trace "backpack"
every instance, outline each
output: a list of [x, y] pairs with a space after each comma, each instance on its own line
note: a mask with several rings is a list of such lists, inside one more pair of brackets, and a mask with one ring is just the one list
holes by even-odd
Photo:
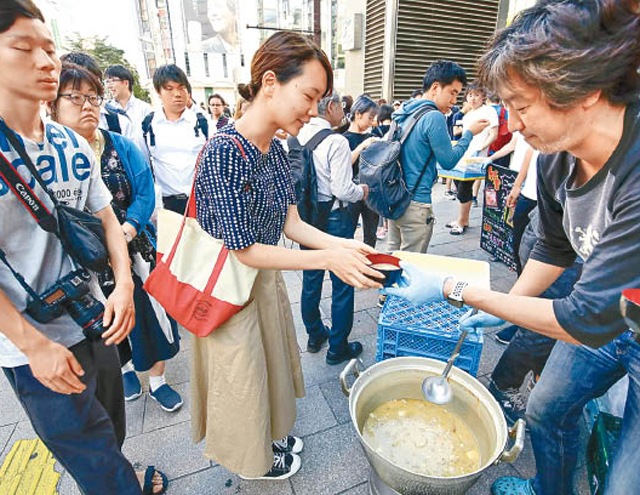
[[[156, 146], [155, 135], [151, 125], [155, 112], [152, 111], [143, 119], [142, 124], [143, 137], [148, 146]], [[206, 139], [208, 139], [208, 122], [206, 118], [203, 114], [196, 112], [196, 117], [197, 121], [194, 128], [195, 136], [198, 137], [201, 130]], [[147, 142], [147, 137], [149, 138]]]
[[333, 133], [332, 129], [323, 129], [316, 133], [303, 147], [295, 136], [289, 136], [286, 140], [289, 148], [288, 157], [290, 162], [292, 178], [294, 183], [295, 190], [299, 215], [303, 221], [317, 227], [321, 226], [323, 216], [327, 212], [321, 211], [318, 199], [317, 186], [317, 177], [313, 157], [313, 152], [324, 139]]
[[505, 107], [501, 105], [492, 105], [498, 114], [499, 118], [498, 137], [492, 144], [489, 148], [489, 155], [490, 155], [496, 152], [511, 141], [512, 137], [512, 133], [508, 130], [508, 113]]
[[360, 183], [365, 184], [370, 188], [366, 201], [367, 206], [372, 210], [385, 218], [396, 220], [404, 214], [410, 203], [411, 198], [419, 186], [426, 171], [433, 151], [429, 154], [419, 178], [411, 192], [407, 189], [400, 160], [402, 147], [414, 127], [421, 117], [428, 113], [437, 110], [433, 105], [424, 105], [411, 115], [404, 130], [399, 127], [396, 120], [392, 122], [391, 127], [383, 139], [373, 143], [360, 154]]

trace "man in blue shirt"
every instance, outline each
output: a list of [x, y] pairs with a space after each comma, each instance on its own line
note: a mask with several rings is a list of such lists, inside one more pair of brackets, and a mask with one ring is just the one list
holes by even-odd
[[432, 106], [436, 111], [428, 112], [420, 118], [402, 147], [401, 160], [406, 185], [412, 193], [411, 203], [405, 213], [396, 220], [390, 220], [389, 225], [388, 251], [399, 250], [426, 253], [432, 235], [434, 220], [431, 196], [431, 189], [437, 176], [436, 162], [446, 169], [452, 169], [465, 153], [473, 136], [483, 130], [489, 123], [484, 121], [477, 122], [464, 132], [456, 145], [452, 147], [445, 116], [455, 104], [466, 80], [465, 70], [452, 61], [440, 60], [433, 63], [426, 71], [423, 81], [422, 95], [407, 101], [393, 114], [393, 118], [402, 128], [414, 113], [425, 106]]

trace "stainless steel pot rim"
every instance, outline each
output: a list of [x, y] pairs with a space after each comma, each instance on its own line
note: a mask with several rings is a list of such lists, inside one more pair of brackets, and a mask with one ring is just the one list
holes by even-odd
[[[501, 413], [493, 415], [498, 421], [497, 429], [499, 437], [494, 451], [487, 461], [483, 463], [479, 469], [473, 472], [458, 476], [448, 477], [427, 476], [401, 467], [394, 464], [396, 468], [412, 475], [435, 481], [452, 482], [476, 476], [498, 461], [503, 453], [508, 441], [508, 430], [506, 421], [498, 403], [483, 385], [475, 378], [459, 369], [454, 367], [449, 377], [452, 382], [465, 389], [482, 403], [486, 401], [493, 405], [494, 410]], [[388, 463], [392, 462], [373, 450], [362, 436], [355, 413], [355, 409], [359, 396], [365, 388], [370, 377], [382, 369], [390, 368], [389, 372], [416, 371], [425, 371], [439, 373], [444, 369], [445, 363], [433, 359], [417, 357], [398, 357], [379, 362], [362, 371], [352, 386], [349, 402], [350, 416], [361, 442], [367, 445], [371, 453]], [[479, 391], [483, 392], [480, 398], [466, 382], [474, 384]]]

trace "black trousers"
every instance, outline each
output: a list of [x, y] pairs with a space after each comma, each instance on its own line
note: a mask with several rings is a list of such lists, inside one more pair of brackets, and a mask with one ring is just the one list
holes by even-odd
[[189, 197], [183, 194], [178, 194], [180, 195], [163, 196], [163, 204], [164, 208], [175, 212], [182, 215], [185, 211], [187, 206]]
[[363, 200], [350, 204], [348, 208], [353, 225], [353, 230], [355, 233], [360, 215], [362, 218], [363, 238], [364, 243], [372, 247], [375, 247], [377, 240], [377, 230], [379, 218], [379, 215], [370, 209], [369, 209], [364, 200]]

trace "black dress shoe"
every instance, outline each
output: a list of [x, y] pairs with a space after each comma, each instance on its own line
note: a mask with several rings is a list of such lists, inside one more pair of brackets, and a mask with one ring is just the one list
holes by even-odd
[[327, 350], [326, 363], [330, 365], [336, 365], [346, 361], [348, 361], [359, 356], [362, 352], [363, 348], [360, 342], [355, 341], [348, 344], [347, 348], [341, 351], [337, 352], [332, 352], [331, 350]]
[[329, 330], [325, 327], [323, 336], [319, 339], [314, 339], [310, 337], [307, 344], [307, 351], [311, 353], [315, 353], [319, 352], [323, 344], [327, 341], [329, 334]]

